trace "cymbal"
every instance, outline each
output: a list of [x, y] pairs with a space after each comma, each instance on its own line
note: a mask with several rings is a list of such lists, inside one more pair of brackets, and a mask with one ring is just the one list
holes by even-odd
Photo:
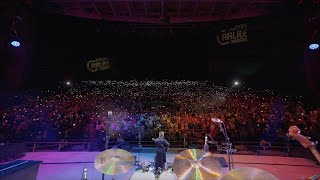
[[257, 168], [247, 167], [242, 167], [240, 168], [239, 168], [231, 170], [224, 175], [221, 179], [222, 180], [280, 180], [272, 174], [268, 172]]
[[96, 169], [105, 174], [110, 175], [115, 175], [125, 173], [131, 169], [135, 164], [135, 159], [133, 155], [129, 152], [125, 150], [121, 149], [110, 149], [102, 152], [95, 158], [94, 164]]
[[215, 180], [222, 177], [221, 167], [220, 164], [216, 157], [215, 157], [210, 153], [206, 153], [205, 151], [197, 149], [187, 149], [178, 154], [175, 158], [173, 164], [173, 170], [177, 177], [182, 180], [182, 179], [187, 180], [191, 179], [204, 180]]

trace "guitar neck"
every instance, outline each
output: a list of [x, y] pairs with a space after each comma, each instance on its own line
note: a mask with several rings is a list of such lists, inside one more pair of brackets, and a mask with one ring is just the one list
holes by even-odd
[[314, 146], [310, 146], [309, 148], [310, 150], [316, 158], [320, 164], [320, 155], [318, 151]]

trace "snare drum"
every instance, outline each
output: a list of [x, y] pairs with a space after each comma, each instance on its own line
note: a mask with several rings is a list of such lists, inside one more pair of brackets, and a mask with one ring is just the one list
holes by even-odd
[[154, 173], [152, 172], [143, 172], [140, 170], [135, 172], [131, 175], [130, 180], [154, 180], [156, 179]]
[[160, 174], [159, 179], [160, 180], [178, 180], [178, 178], [175, 174], [175, 173], [170, 170], [169, 171], [165, 171]]

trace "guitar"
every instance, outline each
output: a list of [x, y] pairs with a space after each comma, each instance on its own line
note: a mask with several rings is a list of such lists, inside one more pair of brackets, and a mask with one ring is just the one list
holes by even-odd
[[320, 155], [316, 148], [315, 147], [317, 143], [318, 142], [311, 142], [309, 137], [306, 137], [300, 134], [301, 130], [296, 126], [290, 126], [288, 131], [289, 131], [288, 135], [292, 138], [300, 142], [301, 145], [305, 148], [309, 148], [320, 164]]

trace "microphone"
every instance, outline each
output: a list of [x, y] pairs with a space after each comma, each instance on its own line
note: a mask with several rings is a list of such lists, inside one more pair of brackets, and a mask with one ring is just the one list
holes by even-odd
[[85, 167], [83, 171], [83, 173], [82, 180], [87, 180], [87, 168]]

